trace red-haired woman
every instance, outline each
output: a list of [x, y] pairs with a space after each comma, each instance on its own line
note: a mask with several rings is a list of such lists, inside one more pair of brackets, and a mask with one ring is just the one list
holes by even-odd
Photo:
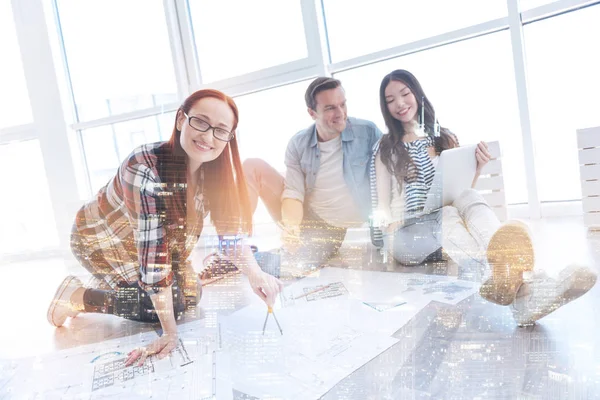
[[[240, 161], [235, 132], [238, 122], [238, 111], [233, 99], [218, 91], [206, 89], [195, 92], [187, 98], [177, 112], [174, 129], [170, 141], [147, 144], [137, 148], [122, 163], [115, 177], [78, 211], [71, 238], [71, 249], [78, 260], [93, 276], [96, 283], [87, 288], [75, 276], [67, 276], [58, 289], [47, 313], [49, 322], [57, 327], [63, 325], [68, 318], [84, 312], [101, 312], [142, 321], [160, 321], [164, 334], [147, 348], [131, 351], [127, 364], [139, 360], [140, 366], [148, 355], [155, 354], [162, 358], [176, 346], [177, 337], [176, 316], [183, 308], [182, 279], [185, 262], [202, 232], [204, 218], [209, 214], [218, 234], [243, 236], [251, 233], [252, 218], [245, 180]], [[230, 261], [246, 274], [253, 289], [269, 306], [283, 287], [279, 280], [261, 270], [255, 260], [251, 249], [243, 243], [229, 254]]]

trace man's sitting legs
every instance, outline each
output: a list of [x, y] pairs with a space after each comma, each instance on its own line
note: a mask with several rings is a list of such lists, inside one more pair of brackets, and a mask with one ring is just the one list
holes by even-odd
[[257, 207], [259, 197], [261, 198], [274, 222], [280, 223], [282, 218], [281, 209], [281, 198], [284, 188], [284, 177], [274, 168], [262, 159], [252, 158], [244, 161], [243, 166], [244, 173], [246, 177], [252, 212], [254, 213]]

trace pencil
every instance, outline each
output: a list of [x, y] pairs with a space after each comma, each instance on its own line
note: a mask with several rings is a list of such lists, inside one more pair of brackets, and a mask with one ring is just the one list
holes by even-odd
[[296, 300], [307, 296], [312, 294], [323, 290], [328, 288], [334, 284], [329, 284], [324, 286], [308, 292], [294, 298]]
[[226, 275], [223, 275], [212, 278], [209, 278], [205, 280], [202, 280], [202, 286], [205, 286], [211, 284], [224, 278], [225, 278]]

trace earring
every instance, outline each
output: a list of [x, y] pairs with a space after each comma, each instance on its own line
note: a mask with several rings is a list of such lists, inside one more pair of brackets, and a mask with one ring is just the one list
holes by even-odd
[[433, 117], [433, 133], [434, 137], [439, 137], [440, 135], [440, 127], [439, 123], [438, 123], [435, 115], [435, 111], [434, 110]]
[[424, 100], [424, 96], [422, 96], [421, 108], [421, 112], [419, 116], [418, 127], [419, 136], [424, 136], [425, 132], [425, 111]]

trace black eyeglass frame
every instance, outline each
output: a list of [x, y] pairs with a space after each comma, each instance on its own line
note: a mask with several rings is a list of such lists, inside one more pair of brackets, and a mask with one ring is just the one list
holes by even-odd
[[[183, 115], [186, 117], [188, 125], [193, 129], [202, 132], [206, 132], [212, 128], [213, 137], [218, 140], [225, 142], [230, 142], [235, 136], [235, 134], [226, 130], [225, 129], [211, 126], [208, 122], [198, 117], [194, 116], [189, 116], [184, 112], [182, 111]], [[202, 122], [208, 126], [206, 130], [199, 129], [191, 124], [192, 119], [196, 119]], [[216, 130], [221, 130], [219, 131], [227, 132], [230, 138], [226, 140], [219, 137], [215, 134]]]

